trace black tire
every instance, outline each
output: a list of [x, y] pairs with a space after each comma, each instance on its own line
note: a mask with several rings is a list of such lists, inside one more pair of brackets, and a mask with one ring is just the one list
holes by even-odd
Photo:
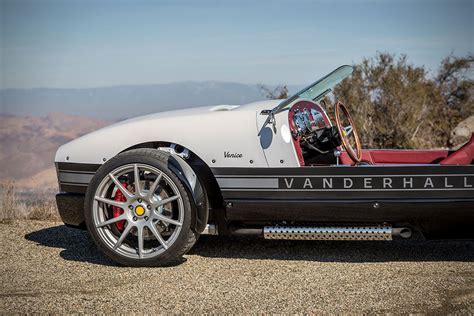
[[[89, 184], [86, 194], [84, 208], [85, 223], [92, 239], [97, 246], [103, 253], [114, 261], [125, 266], [166, 266], [171, 265], [182, 260], [182, 256], [190, 250], [197, 240], [199, 236], [191, 227], [192, 224], [193, 212], [190, 201], [190, 195], [185, 186], [181, 181], [168, 166], [169, 154], [155, 149], [138, 149], [125, 152], [118, 155], [102, 165], [98, 170]], [[158, 169], [169, 177], [176, 186], [182, 198], [184, 209], [184, 217], [181, 229], [175, 241], [163, 252], [151, 258], [145, 258], [135, 259], [122, 255], [106, 244], [97, 231], [100, 229], [95, 226], [92, 213], [94, 198], [99, 185], [104, 178], [115, 169], [125, 165], [135, 163], [145, 164]]]

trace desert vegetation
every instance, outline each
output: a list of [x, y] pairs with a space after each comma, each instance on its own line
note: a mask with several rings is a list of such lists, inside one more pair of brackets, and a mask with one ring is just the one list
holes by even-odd
[[[437, 148], [454, 146], [451, 133], [458, 124], [474, 115], [474, 75], [472, 70], [474, 56], [459, 57], [449, 56], [442, 60], [436, 73], [429, 73], [424, 67], [411, 64], [406, 55], [397, 56], [385, 53], [379, 53], [371, 58], [365, 58], [360, 64], [355, 64], [352, 76], [345, 80], [334, 89], [331, 97], [326, 97], [323, 101], [330, 116], [334, 113], [334, 100], [339, 100], [348, 105], [359, 130], [365, 148]], [[260, 85], [261, 93], [269, 99], [282, 99], [288, 97], [288, 90], [285, 85], [272, 89]]]
[[[353, 113], [362, 138], [362, 143], [369, 148], [427, 148], [450, 147], [450, 134], [457, 124], [474, 113], [474, 102], [473, 97], [474, 81], [468, 76], [474, 61], [474, 56], [459, 58], [449, 56], [443, 60], [437, 73], [430, 75], [424, 67], [413, 65], [409, 63], [407, 56], [396, 57], [389, 54], [380, 53], [373, 58], [363, 60], [361, 64], [355, 65], [353, 75], [336, 87], [334, 94], [335, 98], [347, 103]], [[331, 101], [328, 107], [332, 110]]]
[[55, 201], [54, 196], [51, 192], [39, 192], [29, 193], [26, 195], [17, 188], [14, 181], [8, 180], [0, 184], [0, 222], [19, 219], [46, 220], [51, 220], [55, 221], [60, 220]]
[[257, 86], [258, 88], [265, 98], [272, 100], [273, 99], [285, 99], [289, 97], [289, 93], [288, 88], [286, 85], [280, 85], [273, 88], [271, 88], [267, 86], [262, 84], [258, 84]]

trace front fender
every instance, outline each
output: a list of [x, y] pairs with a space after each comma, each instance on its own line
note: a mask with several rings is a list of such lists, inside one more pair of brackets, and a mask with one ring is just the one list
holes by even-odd
[[207, 224], [209, 216], [209, 206], [207, 194], [200, 180], [192, 168], [188, 165], [184, 159], [179, 156], [171, 153], [168, 160], [168, 166], [178, 177], [185, 185], [192, 197], [191, 202], [192, 206], [195, 210], [195, 218], [193, 218], [193, 228], [197, 233], [201, 233], [205, 228]]

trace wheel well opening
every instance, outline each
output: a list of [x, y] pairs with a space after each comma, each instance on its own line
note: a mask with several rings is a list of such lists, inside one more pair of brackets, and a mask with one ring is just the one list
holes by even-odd
[[224, 204], [221, 191], [215, 178], [209, 166], [197, 155], [192, 151], [180, 144], [164, 141], [154, 141], [152, 142], [147, 142], [138, 144], [121, 151], [124, 152], [140, 148], [150, 148], [157, 149], [161, 147], [174, 147], [174, 149], [178, 154], [188, 150], [189, 154], [185, 159], [186, 163], [191, 167], [200, 180], [206, 191], [209, 202], [211, 219], [213, 211], [214, 210], [222, 209]]

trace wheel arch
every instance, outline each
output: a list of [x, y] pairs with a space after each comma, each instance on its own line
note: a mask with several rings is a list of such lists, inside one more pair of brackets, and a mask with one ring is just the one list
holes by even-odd
[[165, 141], [154, 141], [141, 143], [127, 148], [121, 151], [121, 153], [140, 148], [151, 148], [159, 150], [162, 148], [169, 148], [174, 144], [178, 152], [182, 152], [185, 148], [189, 152], [189, 156], [185, 159], [178, 155], [171, 153], [169, 161], [170, 167], [185, 185], [192, 195], [194, 207], [196, 211], [196, 218], [193, 220], [194, 228], [199, 234], [203, 231], [209, 220], [213, 220], [217, 217], [216, 212], [224, 208], [224, 204], [221, 191], [216, 179], [209, 166], [196, 154], [183, 145]]

